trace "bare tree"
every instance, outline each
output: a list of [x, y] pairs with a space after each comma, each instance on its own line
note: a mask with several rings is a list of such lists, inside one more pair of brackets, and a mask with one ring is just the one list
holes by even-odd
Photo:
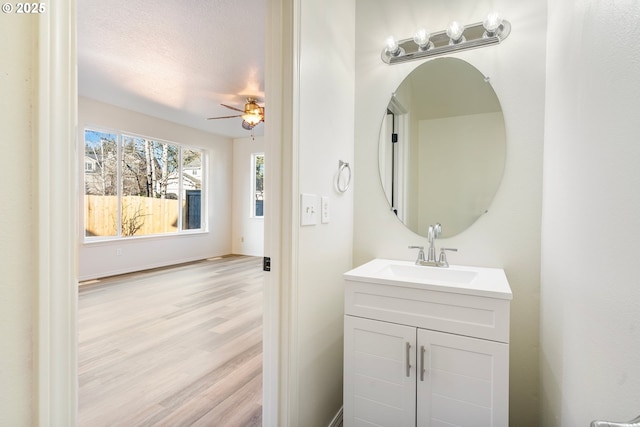
[[167, 143], [162, 144], [161, 169], [161, 176], [162, 178], [160, 182], [160, 199], [166, 199], [168, 182], [169, 168], [168, 159], [169, 161], [169, 147]]
[[121, 232], [122, 236], [133, 236], [144, 226], [146, 214], [144, 209], [141, 203], [138, 203], [136, 207], [134, 208], [123, 200], [121, 210]]

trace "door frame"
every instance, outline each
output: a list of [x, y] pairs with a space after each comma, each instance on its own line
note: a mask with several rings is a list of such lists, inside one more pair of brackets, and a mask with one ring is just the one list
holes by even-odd
[[62, 425], [77, 426], [77, 220], [77, 199], [78, 195], [76, 158], [77, 94], [75, 23], [75, 0], [67, 0], [47, 4], [47, 11], [40, 15], [37, 27], [38, 48], [37, 91], [34, 103], [37, 109], [37, 168], [37, 191], [34, 197], [37, 201], [38, 279], [37, 360], [37, 425], [45, 427]]
[[[32, 78], [37, 79], [37, 92], [34, 97], [36, 143], [34, 201], [37, 205], [37, 257], [38, 279], [37, 338], [34, 345], [36, 378], [36, 417], [38, 426], [76, 426], [78, 421], [77, 343], [78, 223], [77, 199], [80, 195], [77, 174], [77, 99], [76, 0], [61, 0], [47, 4], [47, 11], [39, 16], [34, 28], [38, 41], [38, 66]], [[266, 274], [265, 291], [263, 382], [263, 426], [288, 425], [288, 380], [290, 352], [288, 318], [291, 304], [288, 290], [291, 282], [292, 260], [290, 218], [293, 212], [291, 196], [291, 157], [294, 89], [283, 82], [298, 80], [292, 65], [293, 11], [293, 0], [267, 0], [267, 35], [266, 92], [270, 99], [270, 123], [265, 128], [265, 139], [269, 142], [265, 151], [272, 173], [265, 182], [270, 199], [265, 212], [265, 254], [272, 256], [272, 271]]]

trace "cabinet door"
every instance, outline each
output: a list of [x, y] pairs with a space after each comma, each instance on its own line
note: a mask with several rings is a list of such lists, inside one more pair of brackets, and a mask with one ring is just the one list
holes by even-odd
[[426, 330], [417, 329], [418, 340], [417, 355], [418, 360], [417, 397], [417, 427], [445, 427], [456, 426], [489, 427], [508, 426], [508, 344]]
[[345, 316], [344, 351], [344, 427], [380, 426], [391, 427], [415, 427], [416, 360], [415, 356], [416, 328], [349, 316]]

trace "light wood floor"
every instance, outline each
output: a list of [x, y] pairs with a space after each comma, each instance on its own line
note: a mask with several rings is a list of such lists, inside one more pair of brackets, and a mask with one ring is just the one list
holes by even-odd
[[81, 285], [79, 293], [79, 423], [80, 427], [123, 426], [261, 426], [262, 380], [262, 267], [260, 258], [232, 256], [158, 271], [109, 278], [95, 284]]

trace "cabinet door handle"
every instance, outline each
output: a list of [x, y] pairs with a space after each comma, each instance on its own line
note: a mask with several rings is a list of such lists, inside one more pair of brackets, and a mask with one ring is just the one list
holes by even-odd
[[421, 369], [420, 380], [423, 381], [424, 381], [425, 368], [425, 363], [424, 359], [426, 350], [424, 346], [421, 346], [421, 352], [420, 359]]
[[409, 377], [410, 377], [410, 371], [411, 367], [410, 360], [410, 356], [411, 344], [408, 342], [406, 342], [406, 376]]

